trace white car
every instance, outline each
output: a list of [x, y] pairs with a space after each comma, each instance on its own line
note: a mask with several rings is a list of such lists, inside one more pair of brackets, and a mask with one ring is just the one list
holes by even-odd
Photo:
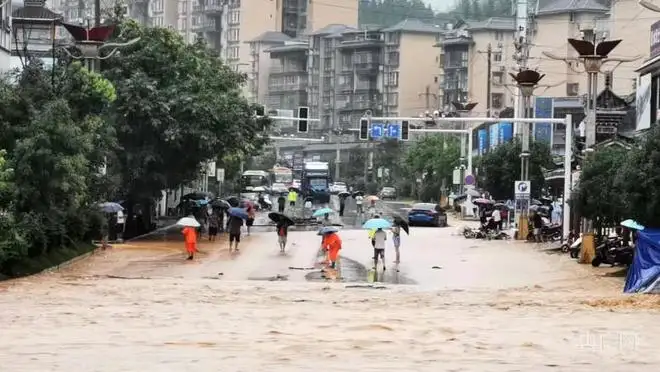
[[343, 182], [336, 182], [332, 185], [331, 190], [331, 191], [333, 194], [337, 194], [341, 192], [347, 192], [348, 190], [347, 185]]
[[288, 192], [288, 187], [283, 183], [274, 183], [271, 188], [272, 192], [275, 193], [284, 193]]

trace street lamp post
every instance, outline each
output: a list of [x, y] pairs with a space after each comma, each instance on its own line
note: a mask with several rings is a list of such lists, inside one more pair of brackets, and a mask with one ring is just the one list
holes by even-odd
[[[531, 98], [541, 79], [545, 76], [536, 71], [527, 69], [523, 69], [516, 74], [509, 73], [516, 82], [519, 88], [522, 98], [523, 118], [529, 117], [529, 109], [531, 106]], [[522, 150], [520, 155], [521, 161], [521, 172], [520, 181], [529, 181], [530, 138], [530, 124], [524, 122], [520, 124]], [[526, 239], [529, 230], [528, 221], [529, 199], [515, 201], [518, 215], [518, 238], [522, 240]]]
[[[66, 30], [70, 33], [74, 40], [74, 44], [69, 46], [77, 50], [76, 54], [72, 53], [67, 47], [63, 49], [71, 58], [84, 61], [87, 68], [91, 71], [98, 71], [99, 67], [99, 61], [107, 59], [115, 55], [121, 48], [129, 46], [138, 42], [141, 38], [136, 38], [124, 43], [107, 42], [117, 27], [114, 24], [102, 26], [83, 26], [67, 23], [62, 23]], [[108, 54], [103, 54], [103, 50], [108, 50]]]
[[[459, 194], [464, 192], [465, 184], [465, 169], [468, 168], [471, 174], [472, 162], [471, 163], [472, 152], [471, 143], [469, 149], [468, 146], [468, 136], [472, 135], [471, 131], [468, 133], [461, 133], [460, 138], [460, 166], [461, 174]], [[475, 102], [467, 103], [454, 101], [452, 104], [454, 106], [459, 117], [468, 117], [470, 112], [479, 104]], [[466, 122], [460, 122], [460, 130], [465, 130]], [[467, 126], [471, 129], [472, 125], [467, 122]], [[466, 159], [470, 159], [468, 164], [466, 164]]]

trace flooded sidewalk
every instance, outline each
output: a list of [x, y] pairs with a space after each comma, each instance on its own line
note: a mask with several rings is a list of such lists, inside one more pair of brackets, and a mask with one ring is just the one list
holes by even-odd
[[[511, 242], [467, 240], [454, 234], [457, 228], [412, 228], [410, 236], [402, 236], [402, 263], [396, 273], [392, 249], [386, 250], [387, 270], [381, 283], [308, 282], [306, 268], [314, 264], [321, 239], [312, 232], [291, 232], [288, 253], [280, 255], [274, 232], [256, 233], [241, 243], [241, 254], [229, 256], [225, 237], [214, 244], [202, 243], [200, 259], [186, 263], [182, 242], [151, 242], [112, 249], [58, 272], [0, 284], [0, 319], [4, 320], [0, 352], [0, 362], [22, 372], [96, 371], [103, 372], [147, 371], [212, 371], [289, 372], [316, 369], [338, 371], [563, 371], [652, 371], [660, 362], [657, 346], [660, 342], [660, 301], [657, 296], [622, 296], [620, 279], [598, 275], [598, 271], [578, 265], [565, 257], [540, 253], [531, 245]], [[344, 244], [342, 260], [355, 266], [356, 279], [371, 266], [372, 249], [364, 230], [341, 231]], [[393, 285], [396, 275], [408, 278], [416, 284]], [[255, 280], [279, 275], [288, 276], [282, 281]]]

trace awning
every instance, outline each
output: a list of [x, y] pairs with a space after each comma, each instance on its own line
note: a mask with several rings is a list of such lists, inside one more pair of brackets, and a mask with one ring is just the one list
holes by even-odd
[[634, 71], [638, 72], [640, 75], [644, 75], [660, 69], [660, 55], [657, 56], [650, 59], [649, 59], [642, 64], [639, 68]]

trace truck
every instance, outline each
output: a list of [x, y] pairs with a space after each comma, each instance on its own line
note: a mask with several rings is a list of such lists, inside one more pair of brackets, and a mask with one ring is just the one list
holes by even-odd
[[331, 177], [330, 176], [329, 164], [326, 162], [305, 162], [303, 166], [301, 180], [301, 188], [302, 196], [306, 199], [311, 198], [313, 203], [318, 203], [325, 204], [330, 202], [330, 190], [329, 186]]

